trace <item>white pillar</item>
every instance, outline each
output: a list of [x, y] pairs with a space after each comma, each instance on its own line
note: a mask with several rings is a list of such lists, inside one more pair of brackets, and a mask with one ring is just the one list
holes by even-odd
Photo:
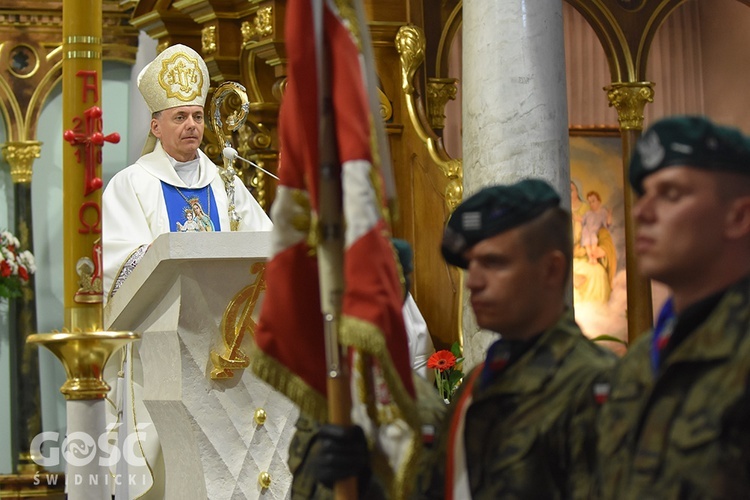
[[68, 399], [66, 403], [67, 407], [67, 429], [66, 440], [62, 447], [66, 464], [66, 489], [67, 497], [71, 500], [103, 500], [110, 499], [112, 494], [112, 479], [109, 475], [109, 469], [100, 464], [100, 458], [106, 460], [101, 451], [103, 442], [99, 438], [105, 431], [105, 407], [106, 403], [105, 399], [83, 400]]
[[[569, 206], [569, 162], [568, 123], [562, 5], [562, 0], [463, 0], [463, 157], [465, 199], [486, 185], [512, 183], [528, 177], [547, 179], [563, 196], [565, 206]], [[483, 359], [487, 347], [494, 337], [478, 330], [470, 307], [464, 303], [464, 348], [468, 366], [472, 366]]]

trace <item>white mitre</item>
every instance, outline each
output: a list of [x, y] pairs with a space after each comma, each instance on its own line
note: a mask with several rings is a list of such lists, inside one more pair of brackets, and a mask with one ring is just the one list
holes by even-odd
[[208, 92], [210, 82], [208, 69], [202, 58], [196, 51], [184, 45], [179, 44], [167, 48], [162, 52], [139, 73], [137, 80], [137, 85], [149, 109], [153, 113], [174, 107], [194, 105], [204, 106]]
[[[184, 45], [178, 44], [166, 49], [161, 53], [139, 73], [137, 80], [138, 88], [152, 114], [172, 107], [195, 105], [204, 106], [210, 85], [208, 69], [203, 59], [196, 51]], [[156, 137], [149, 130], [141, 155], [153, 152], [156, 142]]]

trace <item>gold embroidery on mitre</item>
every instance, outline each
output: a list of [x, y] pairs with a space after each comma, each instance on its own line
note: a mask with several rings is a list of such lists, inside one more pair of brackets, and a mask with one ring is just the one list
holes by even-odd
[[197, 60], [184, 54], [179, 52], [162, 62], [162, 68], [159, 74], [158, 79], [160, 85], [167, 93], [167, 98], [174, 97], [182, 101], [187, 102], [191, 101], [200, 96], [203, 83], [203, 74]]

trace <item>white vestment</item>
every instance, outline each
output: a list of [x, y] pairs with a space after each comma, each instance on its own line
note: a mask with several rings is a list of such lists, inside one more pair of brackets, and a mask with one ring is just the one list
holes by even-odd
[[[120, 171], [111, 179], [102, 195], [103, 225], [102, 243], [103, 247], [103, 292], [106, 301], [114, 281], [125, 261], [142, 246], [150, 245], [158, 235], [176, 230], [170, 224], [162, 188], [161, 181], [179, 188], [197, 189], [210, 185], [219, 212], [221, 231], [229, 231], [228, 199], [223, 181], [216, 166], [202, 151], [198, 150], [200, 160], [199, 177], [195, 185], [187, 186], [175, 171], [161, 145], [158, 141], [154, 151], [139, 158], [136, 163]], [[267, 231], [272, 229], [272, 222], [238, 177], [234, 177], [235, 206], [240, 219], [239, 231]]]
[[435, 351], [433, 343], [425, 320], [411, 294], [409, 292], [403, 306], [403, 312], [412, 367], [417, 374], [430, 381], [434, 381], [434, 370], [428, 369], [427, 364], [428, 359]]
[[[217, 166], [199, 149], [199, 177], [190, 187], [178, 176], [160, 142], [156, 143], [154, 151], [141, 157], [133, 164], [119, 172], [108, 183], [102, 198], [103, 224], [102, 244], [103, 250], [103, 290], [105, 301], [124, 263], [130, 260], [136, 263], [140, 258], [130, 259], [135, 255], [141, 256], [158, 235], [180, 229], [171, 227], [161, 181], [181, 189], [200, 189], [209, 185], [218, 210], [221, 231], [229, 231], [228, 198], [224, 183]], [[110, 436], [131, 459], [127, 461], [124, 456], [111, 471], [116, 500], [162, 498], [164, 490], [164, 470], [158, 436], [143, 401], [142, 394], [144, 382], [138, 352], [142, 343], [136, 342], [117, 353], [105, 368], [105, 378], [112, 388], [109, 398], [108, 424], [117, 426], [110, 431]], [[271, 231], [272, 222], [239, 178], [234, 177], [234, 200], [237, 214], [241, 217], [239, 231]]]

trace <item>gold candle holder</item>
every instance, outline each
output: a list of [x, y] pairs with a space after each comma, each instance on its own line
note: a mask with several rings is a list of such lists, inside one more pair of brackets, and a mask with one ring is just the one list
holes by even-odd
[[67, 379], [59, 390], [67, 400], [92, 400], [105, 398], [110, 389], [109, 385], [103, 380], [104, 367], [113, 353], [128, 343], [139, 338], [139, 334], [132, 332], [97, 331], [82, 333], [50, 333], [29, 335], [27, 343], [43, 345], [52, 352], [62, 363], [66, 371]]

